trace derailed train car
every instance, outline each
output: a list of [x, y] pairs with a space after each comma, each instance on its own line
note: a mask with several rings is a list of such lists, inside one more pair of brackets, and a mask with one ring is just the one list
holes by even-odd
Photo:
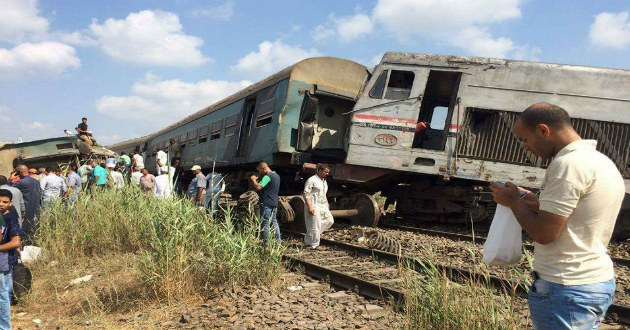
[[[487, 190], [488, 183], [494, 181], [511, 181], [526, 187], [539, 188], [544, 175], [545, 163], [524, 151], [510, 130], [519, 113], [533, 103], [545, 101], [559, 105], [570, 113], [575, 128], [582, 137], [598, 140], [598, 149], [613, 160], [624, 177], [626, 192], [630, 191], [630, 71], [623, 70], [485, 58], [405, 53], [387, 53], [376, 67], [370, 70], [350, 61], [331, 58], [317, 58], [304, 60], [226, 99], [144, 139], [150, 154], [173, 138], [184, 146], [183, 166], [199, 163], [208, 169], [212, 164], [224, 171], [234, 173], [230, 187], [236, 191], [246, 190], [245, 170], [258, 160], [268, 161], [283, 177], [282, 193], [288, 195], [299, 193], [302, 181], [295, 175], [299, 168], [312, 168], [312, 163], [327, 162], [333, 164], [330, 196], [335, 198], [338, 215], [354, 216], [358, 224], [377, 225], [380, 216], [373, 200], [362, 192], [380, 192], [388, 198], [386, 204], [395, 203], [398, 215], [425, 221], [477, 221], [489, 219], [495, 207]], [[630, 199], [627, 194], [616, 232], [630, 231]], [[299, 201], [293, 204], [296, 216], [302, 215]], [[418, 125], [427, 126], [424, 130], [417, 130]]]
[[[320, 155], [323, 160], [342, 163], [345, 158], [345, 136], [350, 118], [343, 114], [351, 111], [358, 94], [367, 78], [368, 72], [364, 66], [344, 59], [322, 57], [303, 60], [166, 128], [144, 137], [108, 146], [117, 153], [141, 150], [146, 154], [145, 167], [151, 170], [155, 169], [155, 156], [158, 149], [167, 150], [172, 138], [182, 147], [181, 166], [186, 169], [196, 164], [207, 170], [214, 167], [231, 174], [227, 176], [228, 186], [234, 192], [243, 192], [247, 190], [246, 174], [253, 170], [252, 164], [262, 160], [269, 162], [283, 177], [283, 191], [288, 194], [299, 193], [302, 184], [295, 181], [295, 175], [300, 166], [311, 159], [311, 155]], [[317, 104], [312, 104], [315, 95], [319, 98]], [[299, 154], [298, 150], [309, 150]]]
[[52, 167], [67, 165], [74, 162], [78, 165], [80, 161], [90, 158], [99, 159], [117, 156], [114, 152], [105, 148], [98, 146], [89, 147], [82, 141], [75, 136], [61, 136], [44, 139], [30, 141], [11, 143], [13, 142], [0, 143], [0, 174], [7, 176], [11, 172], [19, 165], [24, 164], [31, 168]]

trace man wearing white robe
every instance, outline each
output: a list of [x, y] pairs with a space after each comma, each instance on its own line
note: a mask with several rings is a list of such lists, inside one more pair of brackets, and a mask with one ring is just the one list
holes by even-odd
[[172, 196], [173, 186], [173, 177], [175, 169], [176, 168], [170, 167], [170, 172], [168, 166], [164, 166], [160, 168], [160, 175], [155, 178], [155, 182], [154, 191], [156, 196], [160, 199], [164, 199], [168, 198]]
[[329, 209], [329, 205], [326, 196], [328, 190], [328, 186], [326, 180], [326, 176], [331, 172], [327, 164], [318, 164], [316, 174], [309, 178], [306, 182], [303, 194], [306, 206], [304, 212], [306, 228], [307, 231], [304, 240], [306, 245], [314, 249], [319, 249], [320, 239], [321, 233], [326, 231], [332, 227], [334, 220], [332, 215]]

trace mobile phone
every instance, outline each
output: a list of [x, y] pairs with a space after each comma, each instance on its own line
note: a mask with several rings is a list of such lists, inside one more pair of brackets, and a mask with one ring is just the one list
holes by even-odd
[[[527, 194], [527, 193], [529, 193], [520, 187], [516, 187], [519, 189], [520, 195], [521, 197]], [[505, 186], [505, 182], [501, 181], [497, 181], [493, 183], [503, 186]]]

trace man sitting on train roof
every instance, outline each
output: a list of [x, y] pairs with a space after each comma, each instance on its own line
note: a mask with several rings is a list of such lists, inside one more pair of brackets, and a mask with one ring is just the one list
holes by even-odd
[[76, 130], [78, 134], [78, 138], [84, 142], [85, 142], [87, 146], [91, 148], [92, 146], [96, 145], [96, 141], [93, 139], [92, 134], [88, 129], [87, 120], [87, 118], [83, 117], [82, 122], [77, 125]]

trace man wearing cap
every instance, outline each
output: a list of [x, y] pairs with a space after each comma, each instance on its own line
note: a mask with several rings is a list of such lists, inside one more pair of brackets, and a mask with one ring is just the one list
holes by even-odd
[[202, 201], [204, 201], [203, 195], [204, 195], [207, 182], [206, 178], [201, 171], [201, 167], [198, 165], [194, 165], [191, 170], [195, 176], [188, 186], [187, 194], [194, 203], [198, 205], [203, 205]]

